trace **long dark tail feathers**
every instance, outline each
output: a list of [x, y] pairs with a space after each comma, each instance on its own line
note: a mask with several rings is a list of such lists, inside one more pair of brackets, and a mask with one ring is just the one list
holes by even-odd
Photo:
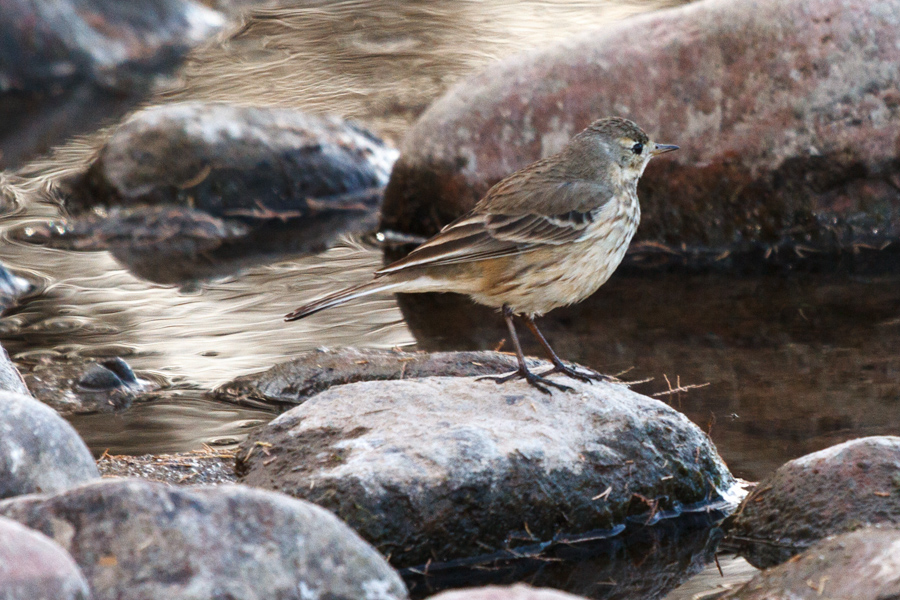
[[389, 282], [376, 280], [332, 293], [298, 308], [284, 317], [284, 321], [295, 321], [329, 308], [343, 304], [351, 300], [391, 289], [400, 286], [402, 282]]

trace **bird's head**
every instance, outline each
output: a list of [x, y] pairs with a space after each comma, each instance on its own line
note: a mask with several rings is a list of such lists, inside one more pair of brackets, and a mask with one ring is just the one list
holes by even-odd
[[599, 146], [602, 152], [611, 159], [612, 175], [620, 177], [625, 182], [636, 183], [652, 157], [678, 149], [678, 146], [653, 142], [644, 131], [633, 122], [623, 118], [614, 117], [597, 120], [580, 134]]

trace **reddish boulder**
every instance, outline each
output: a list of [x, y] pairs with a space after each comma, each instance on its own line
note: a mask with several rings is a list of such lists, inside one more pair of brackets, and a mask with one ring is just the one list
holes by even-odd
[[0, 517], [0, 600], [88, 600], [91, 595], [83, 574], [69, 553], [45, 535], [4, 517]]
[[460, 84], [431, 106], [405, 138], [386, 193], [382, 224], [385, 229], [428, 235], [469, 208], [498, 180], [524, 165], [559, 150], [566, 141], [595, 118], [616, 114], [636, 120], [657, 140], [681, 145], [679, 152], [650, 164], [639, 188], [644, 218], [636, 241], [721, 250], [764, 249], [772, 245], [828, 250], [896, 240], [900, 229], [900, 0], [861, 0], [850, 4], [839, 0], [758, 0], [751, 2], [708, 0], [636, 17], [549, 48], [503, 61]]
[[760, 483], [742, 503], [728, 528], [728, 535], [743, 557], [755, 567], [768, 568], [786, 561], [825, 537], [857, 529], [870, 524], [900, 525], [900, 436], [874, 436], [850, 441], [792, 460], [781, 467], [769, 478]]

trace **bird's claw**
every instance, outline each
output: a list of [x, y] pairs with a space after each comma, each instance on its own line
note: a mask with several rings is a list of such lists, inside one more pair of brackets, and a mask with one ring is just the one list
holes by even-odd
[[516, 379], [523, 379], [528, 383], [542, 392], [549, 395], [553, 393], [545, 386], [549, 386], [565, 392], [570, 392], [575, 390], [571, 387], [557, 383], [544, 377], [545, 373], [538, 375], [526, 369], [519, 369], [508, 374], [500, 376], [481, 376], [476, 379], [481, 380], [489, 380], [498, 383], [502, 383]]
[[610, 382], [615, 381], [614, 377], [602, 374], [592, 370], [587, 369], [581, 371], [561, 363], [559, 363], [549, 370], [539, 374], [542, 377], [552, 374], [559, 373], [576, 380], [588, 383], [593, 383], [593, 381], [603, 381]]

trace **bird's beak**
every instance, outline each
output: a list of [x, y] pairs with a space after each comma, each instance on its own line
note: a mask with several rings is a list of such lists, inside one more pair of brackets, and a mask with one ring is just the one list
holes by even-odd
[[675, 145], [661, 144], [655, 144], [651, 152], [651, 156], [656, 156], [668, 152], [674, 151], [679, 149], [679, 146]]

